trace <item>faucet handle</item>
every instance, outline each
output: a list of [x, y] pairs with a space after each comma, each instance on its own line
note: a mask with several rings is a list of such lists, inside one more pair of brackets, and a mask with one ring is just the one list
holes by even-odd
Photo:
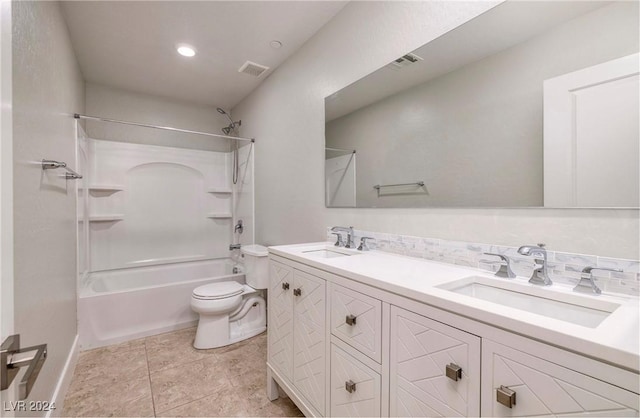
[[360, 244], [357, 249], [357, 250], [364, 251], [370, 251], [370, 249], [367, 244], [367, 240], [375, 240], [375, 238], [371, 237], [361, 237]]
[[499, 257], [501, 259], [500, 266], [498, 270], [495, 274], [495, 276], [506, 278], [515, 278], [516, 276], [511, 267], [511, 262], [510, 258], [502, 254], [485, 252], [484, 254], [486, 255]]
[[337, 232], [332, 232], [333, 235], [336, 235], [337, 239], [336, 243], [333, 245], [337, 247], [342, 247], [344, 246], [344, 242], [343, 242], [341, 233]]
[[597, 285], [593, 276], [592, 271], [595, 270], [611, 271], [618, 272], [622, 272], [622, 269], [612, 268], [597, 267], [587, 266], [582, 271], [580, 280], [577, 285], [573, 289], [573, 291], [583, 293], [590, 293], [601, 294], [601, 289]]

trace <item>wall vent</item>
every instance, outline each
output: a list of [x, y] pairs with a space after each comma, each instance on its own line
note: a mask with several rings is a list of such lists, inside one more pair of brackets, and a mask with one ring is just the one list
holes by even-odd
[[270, 68], [250, 61], [246, 61], [238, 70], [238, 72], [247, 74], [255, 77], [259, 77]]
[[390, 63], [388, 66], [388, 68], [395, 70], [417, 63], [418, 61], [422, 61], [424, 59], [412, 53], [408, 53]]

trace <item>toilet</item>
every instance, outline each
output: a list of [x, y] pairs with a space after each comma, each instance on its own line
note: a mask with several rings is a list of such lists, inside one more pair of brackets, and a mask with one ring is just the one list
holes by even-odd
[[235, 281], [218, 282], [204, 285], [193, 290], [191, 301], [191, 309], [200, 315], [194, 344], [195, 349], [207, 349], [225, 346], [258, 335], [266, 330], [266, 303], [259, 291], [268, 288], [268, 251], [266, 247], [258, 245], [241, 246], [244, 261], [246, 284], [241, 284]]

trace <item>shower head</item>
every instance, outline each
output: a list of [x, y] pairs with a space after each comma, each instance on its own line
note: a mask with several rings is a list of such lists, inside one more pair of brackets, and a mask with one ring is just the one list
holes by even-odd
[[216, 108], [217, 112], [223, 115], [225, 115], [232, 124], [234, 123], [230, 116], [225, 110], [221, 108]]

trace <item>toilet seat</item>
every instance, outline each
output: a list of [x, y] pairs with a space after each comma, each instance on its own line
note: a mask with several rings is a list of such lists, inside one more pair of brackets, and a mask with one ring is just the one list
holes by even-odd
[[213, 300], [229, 298], [241, 294], [244, 290], [244, 286], [234, 281], [213, 283], [197, 287], [193, 292], [193, 298], [203, 300]]

